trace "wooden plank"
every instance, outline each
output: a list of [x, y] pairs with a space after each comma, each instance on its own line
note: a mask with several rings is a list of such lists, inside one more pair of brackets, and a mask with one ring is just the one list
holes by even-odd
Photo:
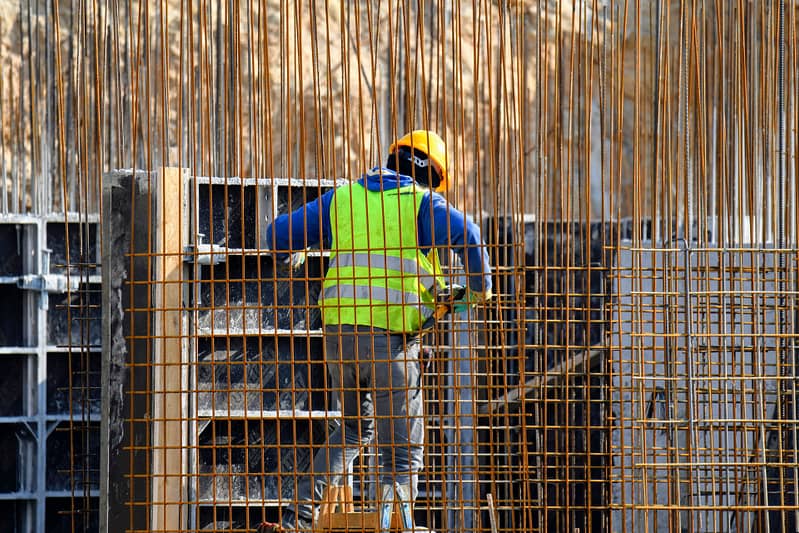
[[[322, 528], [322, 531], [343, 531], [362, 532], [379, 531], [379, 513], [375, 511], [355, 511], [353, 512], [336, 512], [328, 514], [324, 521], [317, 521], [317, 527]], [[391, 527], [392, 531], [402, 531], [402, 525], [399, 507], [395, 506], [391, 521]]]
[[[336, 486], [330, 485], [325, 490], [315, 526], [323, 531], [379, 531], [379, 513], [375, 511], [356, 511], [354, 505], [352, 487], [348, 485]], [[391, 528], [397, 530], [402, 528], [399, 507], [395, 505], [392, 517]]]
[[544, 373], [530, 379], [521, 386], [515, 388], [506, 394], [481, 406], [479, 411], [483, 414], [492, 413], [497, 411], [504, 406], [508, 406], [518, 403], [531, 394], [536, 397], [540, 387], [552, 385], [568, 377], [574, 376], [584, 368], [587, 361], [589, 369], [592, 365], [594, 360], [603, 353], [605, 349], [594, 349], [592, 350], [583, 350], [549, 369]]
[[153, 358], [152, 377], [153, 381], [152, 402], [152, 508], [151, 519], [153, 532], [182, 530], [185, 520], [181, 508], [185, 500], [182, 487], [183, 477], [186, 472], [187, 424], [184, 414], [184, 392], [188, 387], [183, 363], [184, 334], [182, 328], [183, 284], [183, 251], [187, 233], [183, 227], [184, 219], [188, 219], [183, 196], [184, 172], [177, 168], [164, 168], [159, 173], [155, 187], [156, 201], [156, 222], [153, 229], [155, 270], [153, 284]]
[[373, 511], [371, 512], [335, 513], [329, 514], [329, 521], [322, 526], [329, 530], [333, 531], [337, 530], [342, 531], [377, 531], [379, 526], [378, 517], [378, 513]]

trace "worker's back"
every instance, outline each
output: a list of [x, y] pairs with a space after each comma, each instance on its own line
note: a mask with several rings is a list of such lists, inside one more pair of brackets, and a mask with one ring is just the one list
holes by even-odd
[[426, 256], [419, 251], [417, 240], [417, 215], [425, 190], [411, 185], [374, 190], [358, 183], [336, 189], [330, 208], [332, 241], [330, 266], [326, 275], [320, 300], [325, 325], [343, 324], [377, 327], [397, 332], [416, 332], [432, 311], [432, 291], [436, 283], [436, 270]]

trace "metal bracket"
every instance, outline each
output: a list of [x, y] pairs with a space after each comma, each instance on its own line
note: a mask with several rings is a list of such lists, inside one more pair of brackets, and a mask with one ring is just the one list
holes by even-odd
[[214, 244], [199, 244], [197, 245], [188, 245], [184, 247], [184, 262], [189, 263], [195, 263], [201, 265], [216, 265], [225, 262], [226, 258], [226, 248], [222, 246]]
[[17, 280], [17, 286], [22, 289], [32, 290], [40, 293], [40, 308], [43, 310], [49, 310], [49, 293], [63, 293], [78, 290], [80, 286], [80, 279], [77, 277], [68, 277], [62, 274], [50, 274], [49, 269], [49, 259], [51, 250], [43, 247], [42, 252], [42, 264], [41, 268], [42, 274], [31, 274], [20, 276]]
[[43, 274], [41, 275], [25, 275], [18, 278], [17, 284], [19, 288], [49, 293], [63, 293], [76, 290], [80, 287], [80, 281], [76, 276], [68, 277], [62, 274]]

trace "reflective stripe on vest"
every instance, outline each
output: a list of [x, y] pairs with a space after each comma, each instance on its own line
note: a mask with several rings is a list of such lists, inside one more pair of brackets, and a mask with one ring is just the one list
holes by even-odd
[[379, 287], [342, 284], [325, 288], [323, 295], [324, 298], [343, 298], [363, 300], [365, 306], [385, 304], [398, 305], [413, 305], [418, 306], [420, 311], [425, 319], [433, 314], [434, 309], [420, 301], [417, 295], [396, 290]]
[[[412, 274], [418, 276], [423, 286], [429, 291], [433, 291], [436, 284], [436, 278], [434, 274], [426, 269], [416, 261], [412, 259], [408, 259], [380, 254], [358, 253], [352, 253], [344, 252], [336, 254], [331, 260], [329, 267], [331, 269], [341, 267], [363, 267], [401, 272], [404, 274]], [[412, 302], [408, 298], [406, 302]]]

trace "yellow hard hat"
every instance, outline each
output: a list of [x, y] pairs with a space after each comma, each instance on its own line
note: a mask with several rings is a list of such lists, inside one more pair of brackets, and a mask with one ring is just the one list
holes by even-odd
[[397, 140], [389, 149], [389, 153], [394, 153], [397, 148], [403, 146], [410, 147], [411, 149], [420, 151], [427, 155], [441, 179], [435, 190], [440, 191], [446, 190], [448, 181], [446, 147], [442, 138], [434, 132], [426, 130], [414, 130]]

